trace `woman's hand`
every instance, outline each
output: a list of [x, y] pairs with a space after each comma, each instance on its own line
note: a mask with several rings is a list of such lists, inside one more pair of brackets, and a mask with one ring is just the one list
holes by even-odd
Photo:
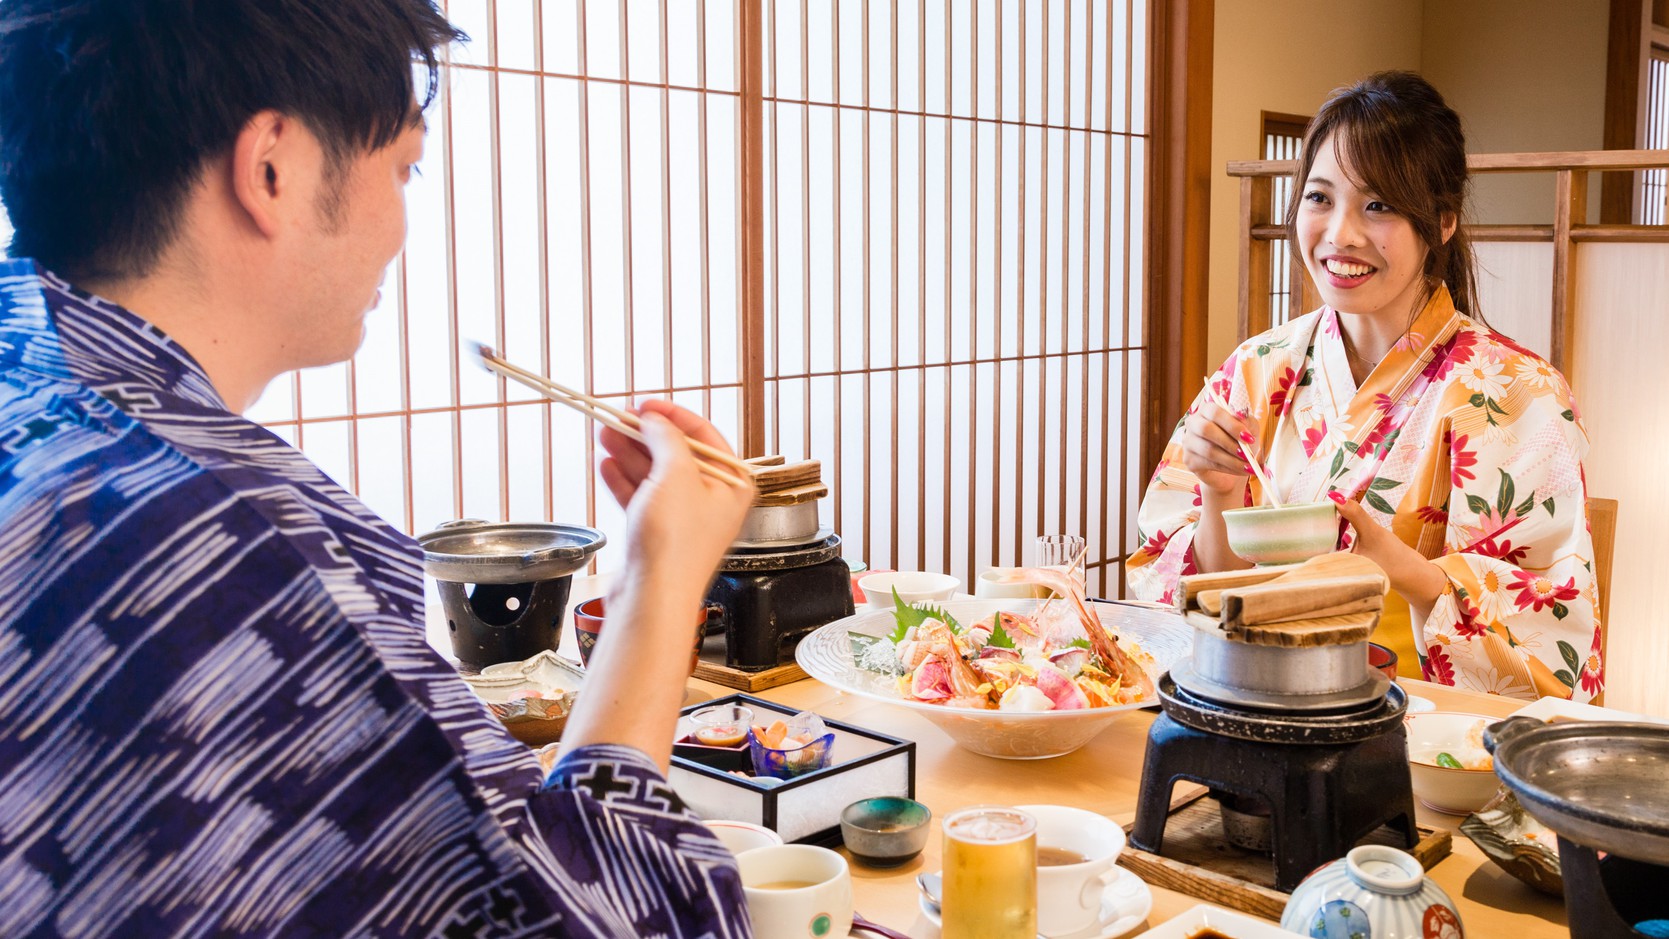
[[1373, 521], [1360, 503], [1345, 498], [1341, 492], [1330, 491], [1327, 497], [1337, 504], [1340, 515], [1349, 523], [1355, 532], [1352, 551], [1374, 562], [1384, 571], [1391, 585], [1408, 603], [1417, 625], [1426, 619], [1436, 601], [1448, 586], [1448, 579], [1441, 569], [1398, 538], [1393, 532]]
[[1180, 444], [1183, 455], [1183, 463], [1200, 481], [1203, 496], [1208, 492], [1223, 496], [1243, 491], [1251, 471], [1240, 451], [1240, 442], [1251, 448], [1255, 440], [1245, 420], [1245, 412], [1231, 413], [1207, 399], [1188, 417]]
[[692, 586], [702, 593], [720, 559], [735, 539], [755, 490], [728, 485], [700, 473], [687, 437], [728, 453], [732, 451], [711, 423], [671, 402], [650, 399], [636, 409], [647, 445], [640, 444], [612, 429], [604, 428], [598, 438], [609, 455], [599, 464], [600, 475], [618, 503], [628, 512], [628, 569], [639, 579], [647, 576], [663, 584], [670, 579], [680, 587]]

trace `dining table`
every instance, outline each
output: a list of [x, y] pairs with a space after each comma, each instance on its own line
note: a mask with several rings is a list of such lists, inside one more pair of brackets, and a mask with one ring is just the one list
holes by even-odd
[[[838, 847], [850, 864], [856, 910], [864, 917], [918, 939], [937, 939], [940, 931], [920, 907], [917, 875], [939, 871], [942, 839], [938, 821], [954, 810], [973, 805], [1057, 804], [1097, 812], [1127, 827], [1134, 819], [1148, 729], [1158, 709], [1128, 709], [1083, 747], [1064, 756], [1035, 760], [1009, 760], [983, 756], [961, 748], [922, 715], [906, 707], [845, 692], [809, 677], [754, 693], [765, 700], [916, 743], [915, 795], [933, 812], [932, 829], [923, 853], [904, 865], [883, 869], [866, 866]], [[1564, 901], [1538, 893], [1494, 864], [1458, 830], [1462, 819], [1417, 803], [1418, 824], [1452, 831], [1452, 851], [1428, 872], [1456, 903], [1467, 937], [1533, 939], [1568, 936]], [[1467, 691], [1403, 677], [1397, 681], [1408, 694], [1429, 699], [1437, 710], [1504, 718], [1530, 701]], [[1126, 935], [1139, 935], [1206, 900], [1150, 884], [1154, 905], [1144, 922]], [[684, 707], [737, 693], [735, 689], [692, 677], [686, 684]], [[428, 628], [430, 643], [445, 654], [450, 652], [445, 619], [431, 595]], [[576, 577], [574, 601], [603, 592], [605, 577]], [[571, 627], [564, 623], [559, 653], [577, 659]]]
[[[904, 707], [843, 692], [811, 678], [756, 693], [765, 700], [916, 742], [915, 798], [934, 812], [933, 829], [923, 853], [906, 865], [884, 869], [867, 867], [839, 848], [851, 863], [855, 908], [866, 918], [920, 939], [936, 939], [939, 931], [918, 905], [917, 875], [940, 870], [941, 840], [937, 821], [960, 807], [983, 804], [1056, 804], [1094, 811], [1127, 826], [1134, 818], [1148, 727], [1158, 712], [1146, 709], [1128, 710], [1082, 748], [1067, 755], [1041, 760], [1007, 760], [978, 755], [962, 748], [920, 714]], [[1463, 818], [1416, 805], [1419, 824], [1452, 831], [1452, 853], [1434, 865], [1428, 874], [1455, 900], [1467, 936], [1536, 939], [1568, 935], [1563, 901], [1538, 893], [1494, 864], [1457, 829]], [[1404, 678], [1398, 681], [1409, 694], [1432, 700], [1437, 709], [1503, 718], [1530, 702]], [[1128, 933], [1136, 936], [1205, 900], [1151, 884], [1153, 907], [1145, 922]], [[685, 703], [733, 694], [733, 689], [692, 678]]]

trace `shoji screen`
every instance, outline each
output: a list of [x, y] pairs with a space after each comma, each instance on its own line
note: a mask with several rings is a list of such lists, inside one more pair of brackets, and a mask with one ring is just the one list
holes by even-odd
[[[734, 441], [752, 426], [767, 450], [821, 459], [832, 490], [823, 521], [846, 537], [846, 554], [877, 566], [944, 569], [965, 579], [987, 565], [1023, 562], [1037, 533], [1072, 532], [1088, 537], [1092, 591], [1118, 593], [1117, 565], [1133, 539], [1142, 340], [1147, 3], [1068, 0], [450, 0], [447, 13], [475, 38], [446, 69], [420, 178], [409, 189], [410, 237], [354, 363], [284, 379], [269, 391], [256, 412], [397, 524], [416, 532], [457, 516], [580, 521], [616, 529], [620, 516], [593, 480], [594, 451], [583, 422], [483, 373], [469, 362], [468, 341], [486, 341], [520, 364], [614, 399], [666, 394], [710, 415]], [[750, 205], [742, 157], [751, 143], [764, 154], [763, 196]], [[764, 62], [758, 94], [744, 94], [741, 62], [751, 48]], [[764, 271], [749, 269], [740, 245], [762, 238]], [[761, 280], [765, 302], [748, 310], [742, 285]], [[758, 29], [741, 14], [759, 2]]]

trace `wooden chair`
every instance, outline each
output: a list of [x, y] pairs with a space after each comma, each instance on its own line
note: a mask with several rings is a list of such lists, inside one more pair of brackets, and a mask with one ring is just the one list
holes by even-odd
[[[1594, 575], [1599, 591], [1600, 601], [1601, 661], [1608, 661], [1608, 633], [1610, 625], [1609, 609], [1611, 598], [1611, 577], [1618, 505], [1618, 500], [1591, 497], [1586, 500], [1586, 510], [1594, 551]], [[1603, 691], [1592, 700], [1595, 705], [1603, 705], [1604, 695]]]

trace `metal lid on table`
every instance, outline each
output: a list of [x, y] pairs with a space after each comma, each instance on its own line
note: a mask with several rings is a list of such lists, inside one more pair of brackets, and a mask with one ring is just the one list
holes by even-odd
[[475, 518], [446, 523], [416, 539], [424, 550], [424, 567], [427, 574], [440, 581], [475, 584], [516, 584], [551, 580], [572, 574], [584, 567], [598, 550], [606, 544], [606, 536], [596, 529], [572, 524], [536, 522], [491, 523]]

